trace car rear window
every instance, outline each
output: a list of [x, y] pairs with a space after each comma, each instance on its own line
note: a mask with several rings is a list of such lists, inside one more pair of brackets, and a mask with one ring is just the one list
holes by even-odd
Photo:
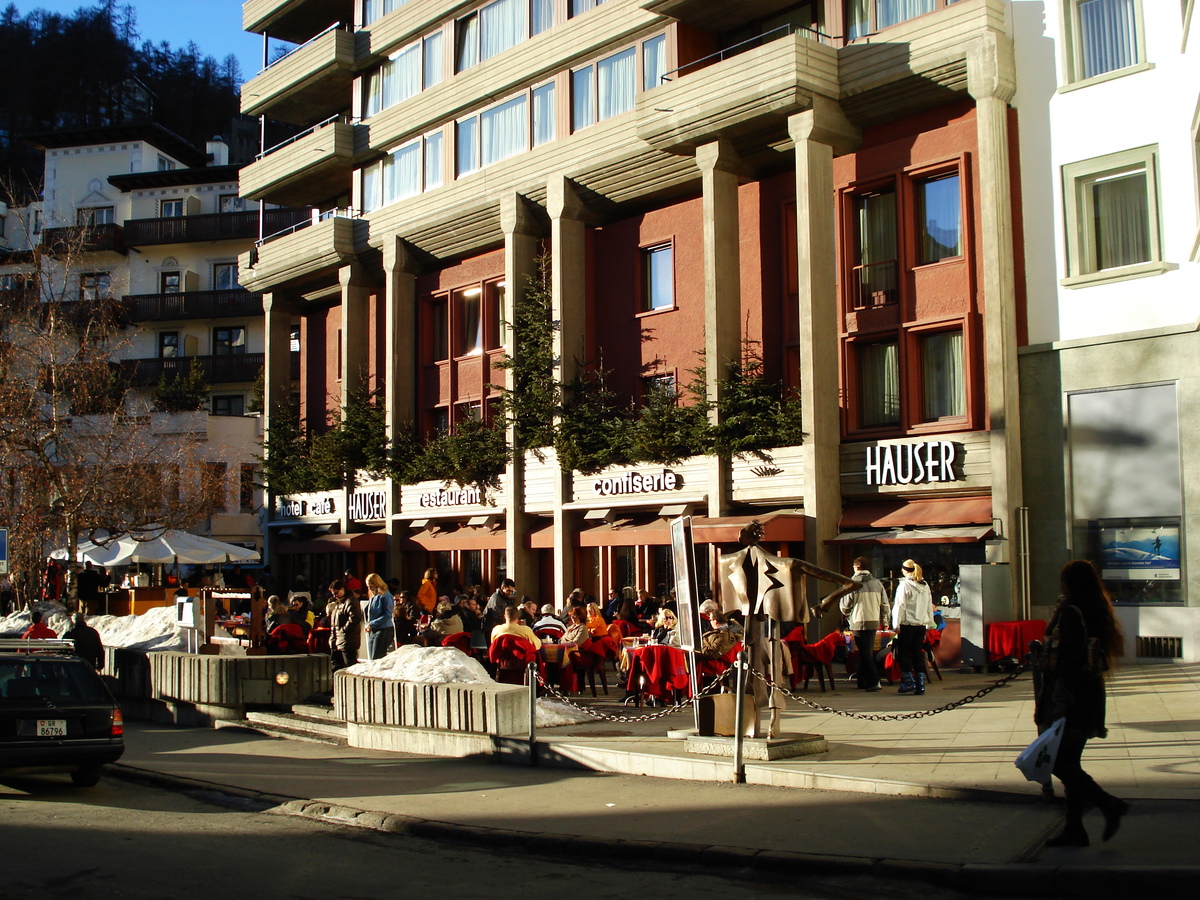
[[0, 699], [19, 699], [42, 698], [55, 701], [86, 700], [96, 699], [99, 695], [94, 675], [77, 661], [53, 659], [32, 658], [28, 660], [0, 660]]

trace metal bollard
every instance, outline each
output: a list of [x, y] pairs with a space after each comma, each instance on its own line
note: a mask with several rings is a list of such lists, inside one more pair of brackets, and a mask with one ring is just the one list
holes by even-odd
[[536, 661], [531, 661], [527, 668], [527, 680], [529, 687], [529, 732], [528, 747], [529, 763], [532, 767], [537, 765], [536, 728], [537, 702], [537, 666]]
[[743, 759], [744, 728], [743, 723], [745, 700], [745, 694], [748, 665], [748, 655], [744, 647], [737, 657], [736, 697], [735, 695], [734, 777], [735, 783], [745, 783], [745, 775]]

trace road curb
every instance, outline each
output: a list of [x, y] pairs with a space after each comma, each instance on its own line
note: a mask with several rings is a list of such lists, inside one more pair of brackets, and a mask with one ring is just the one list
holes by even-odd
[[520, 848], [528, 852], [574, 860], [601, 858], [628, 862], [676, 865], [693, 870], [698, 866], [717, 872], [758, 872], [794, 878], [800, 875], [869, 875], [931, 884], [974, 894], [1099, 898], [1135, 896], [1149, 888], [1185, 894], [1200, 880], [1200, 866], [1105, 866], [1014, 864], [950, 864], [889, 858], [845, 856], [664, 841], [646, 841], [502, 829], [432, 820], [262, 792], [114, 763], [106, 767], [106, 773], [127, 781], [185, 793], [226, 796], [261, 805], [261, 811], [280, 813], [345, 827], [501, 849]]

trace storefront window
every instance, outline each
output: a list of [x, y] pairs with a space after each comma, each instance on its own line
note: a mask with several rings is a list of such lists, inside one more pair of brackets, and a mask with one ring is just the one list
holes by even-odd
[[902, 576], [901, 563], [910, 558], [921, 565], [926, 581], [929, 585], [935, 602], [941, 607], [952, 610], [960, 606], [958, 587], [960, 566], [985, 564], [985, 545], [981, 542], [970, 543], [872, 544], [851, 545], [843, 558], [843, 572], [852, 572], [850, 561], [861, 555], [870, 561], [870, 570], [885, 586], [890, 603]]

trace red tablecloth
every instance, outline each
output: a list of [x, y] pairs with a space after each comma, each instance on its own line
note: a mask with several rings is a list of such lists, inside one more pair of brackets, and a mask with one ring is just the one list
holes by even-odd
[[636, 693], [641, 692], [652, 696], [667, 699], [676, 690], [683, 691], [690, 696], [690, 682], [684, 653], [680, 648], [664, 645], [650, 645], [626, 650], [629, 661], [629, 671], [626, 688], [627, 692]]
[[989, 662], [1011, 657], [1023, 662], [1027, 657], [1029, 641], [1037, 639], [1041, 640], [1044, 636], [1047, 623], [1043, 620], [1020, 620], [1022, 621], [996, 622], [985, 625], [985, 644], [988, 654]]

